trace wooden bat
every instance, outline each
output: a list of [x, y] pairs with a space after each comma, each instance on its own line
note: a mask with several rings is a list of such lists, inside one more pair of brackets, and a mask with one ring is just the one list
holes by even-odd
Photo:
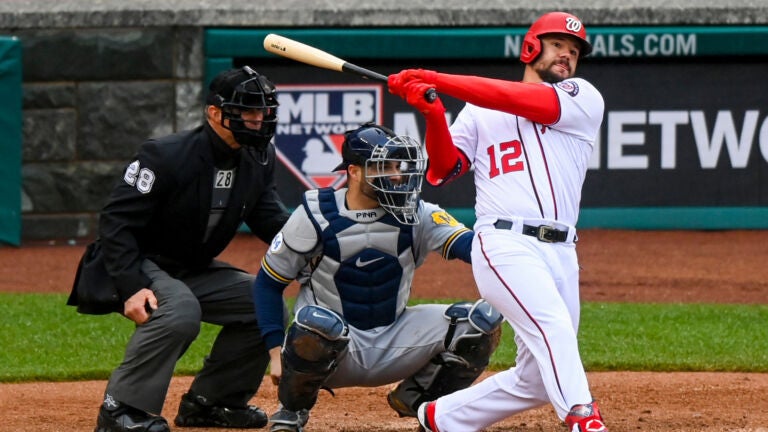
[[[335, 71], [351, 73], [369, 79], [386, 83], [388, 77], [378, 73], [348, 62], [333, 55], [327, 52], [280, 35], [274, 34], [268, 34], [265, 38], [263, 44], [265, 50], [272, 53], [306, 64]], [[425, 94], [425, 99], [431, 103], [436, 99], [437, 95], [434, 89], [429, 89]]]

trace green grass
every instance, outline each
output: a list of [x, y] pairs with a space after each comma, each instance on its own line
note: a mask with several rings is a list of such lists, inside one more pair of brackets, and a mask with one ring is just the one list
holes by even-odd
[[585, 359], [585, 367], [591, 370], [696, 371], [727, 371], [768, 372], [768, 305], [660, 304], [628, 304], [600, 303], [584, 305], [582, 309], [582, 325], [580, 331], [580, 349]]
[[[73, 307], [65, 306], [67, 296], [55, 294], [0, 294], [0, 367], [0, 382], [35, 381], [54, 381], [92, 379], [105, 379], [121, 361], [125, 347], [134, 327], [132, 322], [116, 314], [97, 316], [78, 314]], [[200, 335], [177, 364], [176, 373], [180, 375], [192, 375], [202, 367], [203, 358], [209, 351], [219, 327], [203, 324]]]
[[[721, 371], [768, 372], [768, 305], [654, 304], [600, 303], [584, 303], [582, 307], [582, 314], [579, 335], [580, 351], [585, 368], [590, 371]], [[501, 345], [492, 358], [491, 368], [497, 370], [507, 368], [513, 361], [516, 351], [511, 328], [505, 323]]]
[[[653, 304], [585, 303], [583, 307], [579, 344], [586, 370], [701, 371], [727, 371], [768, 372], [768, 306], [672, 304]], [[134, 327], [130, 321], [117, 315], [93, 316], [77, 314], [74, 308], [64, 306], [66, 296], [58, 294], [0, 294], [0, 382], [81, 380], [86, 379], [105, 379], [121, 361], [125, 345]], [[178, 363], [176, 371], [178, 375], [192, 375], [200, 368], [218, 330], [216, 326], [204, 324], [198, 338]], [[502, 342], [492, 358], [491, 368], [495, 370], [506, 369], [514, 363], [515, 347], [510, 327], [505, 323]]]

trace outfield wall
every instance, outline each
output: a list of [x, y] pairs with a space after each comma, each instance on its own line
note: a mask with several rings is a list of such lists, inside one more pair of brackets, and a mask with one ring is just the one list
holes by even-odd
[[[0, 34], [19, 38], [23, 53], [22, 237], [26, 239], [81, 238], [94, 236], [98, 212], [127, 160], [145, 138], [188, 128], [200, 121], [202, 86], [215, 70], [246, 61], [275, 80], [288, 95], [319, 94], [314, 86], [362, 86], [376, 94], [375, 117], [403, 132], [420, 135], [423, 126], [409, 108], [366, 80], [291, 63], [263, 53], [259, 37], [267, 30], [316, 38], [322, 47], [386, 74], [410, 66], [431, 67], [450, 72], [481, 74], [515, 79], [522, 73], [514, 53], [521, 34], [535, 18], [554, 7], [576, 12], [587, 24], [596, 49], [595, 57], [581, 66], [580, 72], [602, 90], [608, 104], [601, 139], [586, 183], [580, 227], [679, 228], [766, 228], [766, 151], [765, 68], [767, 6], [746, 0], [731, 2], [656, 0], [616, 5], [582, 1], [542, 3], [534, 8], [510, 5], [508, 1], [486, 0], [469, 3], [449, 0], [422, 1], [340, 0], [329, 5], [293, 0], [270, 4], [226, 0], [202, 6], [196, 1], [108, 1], [66, 0], [55, 3], [30, 0], [23, 2], [0, 2]], [[445, 189], [428, 189], [424, 195], [453, 210], [463, 221], [471, 221], [472, 184], [468, 176]], [[289, 155], [284, 157], [280, 170], [281, 187], [289, 205], [297, 205], [297, 197], [308, 185]], [[460, 110], [459, 102], [444, 100], [452, 116]], [[231, 34], [215, 44], [212, 34]]]
[[11, 37], [0, 37], [0, 93], [2, 100], [0, 107], [0, 149], [0, 212], [0, 243], [18, 245], [21, 240], [21, 146], [22, 90], [21, 45], [18, 39]]

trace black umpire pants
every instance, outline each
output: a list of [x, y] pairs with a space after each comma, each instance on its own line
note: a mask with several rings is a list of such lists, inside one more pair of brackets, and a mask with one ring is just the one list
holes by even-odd
[[173, 278], [150, 260], [145, 260], [141, 270], [153, 280], [150, 288], [158, 299], [158, 307], [147, 322], [138, 326], [129, 341], [123, 361], [110, 377], [106, 391], [113, 399], [150, 413], [160, 414], [164, 403], [176, 363], [199, 334], [201, 321], [223, 326], [190, 389], [218, 405], [237, 407], [245, 406], [259, 388], [270, 358], [257, 327], [252, 296], [253, 275], [216, 261], [203, 272]]

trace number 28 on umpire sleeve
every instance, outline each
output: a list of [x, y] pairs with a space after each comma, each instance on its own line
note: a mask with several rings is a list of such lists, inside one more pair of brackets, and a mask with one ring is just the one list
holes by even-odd
[[497, 150], [496, 145], [487, 147], [487, 151], [489, 158], [489, 163], [490, 167], [489, 178], [493, 178], [499, 175], [524, 170], [524, 166], [523, 162], [519, 160], [522, 155], [522, 143], [518, 140], [514, 140], [500, 143]]
[[141, 168], [138, 159], [129, 165], [126, 170], [124, 175], [124, 179], [126, 183], [132, 186], [135, 186], [137, 190], [143, 194], [149, 193], [155, 180], [155, 175], [152, 170], [145, 168]]

